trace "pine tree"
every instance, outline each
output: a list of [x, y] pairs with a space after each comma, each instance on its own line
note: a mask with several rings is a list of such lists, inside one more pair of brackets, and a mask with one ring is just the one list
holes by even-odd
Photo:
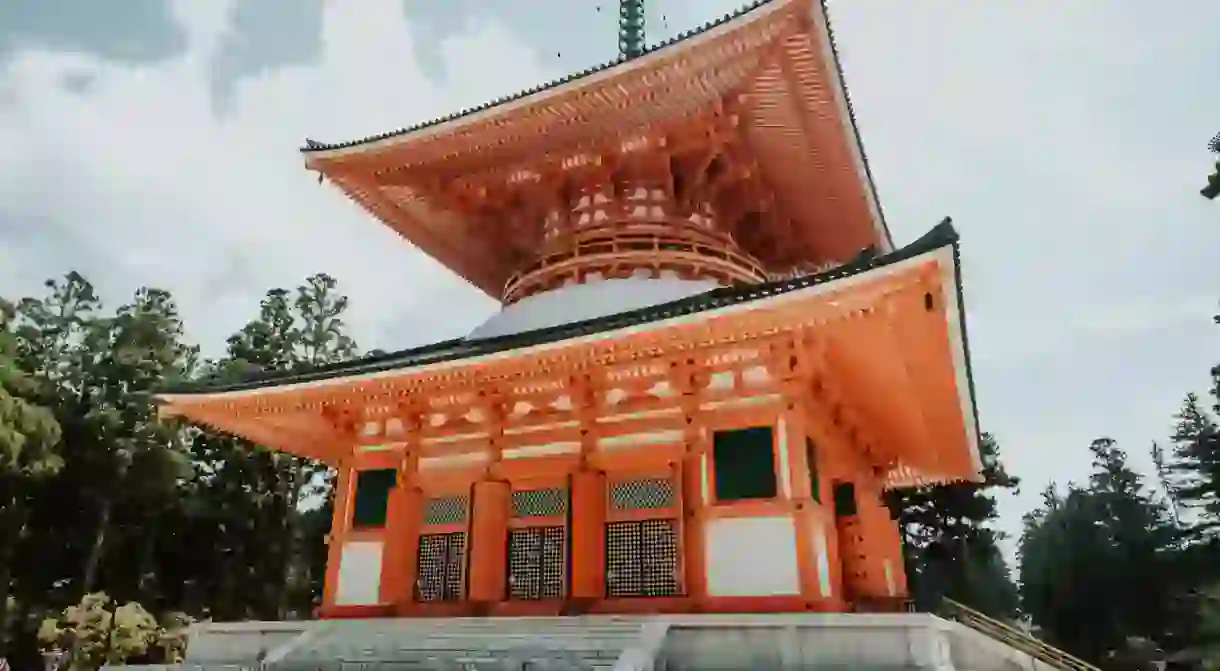
[[1193, 515], [1185, 522], [1187, 530], [1195, 537], [1208, 536], [1220, 527], [1220, 427], [1202, 406], [1198, 395], [1188, 394], [1175, 418], [1175, 429], [1172, 438], [1172, 458], [1168, 469], [1175, 496]]
[[1042, 508], [1026, 517], [1019, 552], [1022, 607], [1045, 638], [1086, 659], [1102, 665], [1112, 664], [1116, 655], [1127, 654], [1129, 641], [1143, 639], [1171, 647], [1175, 642], [1175, 603], [1182, 595], [1182, 577], [1175, 572], [1175, 559], [1181, 546], [1168, 509], [1152, 496], [1141, 476], [1130, 467], [1125, 452], [1110, 438], [1095, 439], [1089, 448], [1093, 456], [1093, 472], [1087, 487], [1069, 486], [1066, 496], [1060, 496], [1052, 489], [1045, 494]]
[[1116, 611], [1116, 594], [1101, 571], [1107, 570], [1112, 547], [1099, 510], [1098, 499], [1077, 486], [1069, 485], [1062, 495], [1052, 483], [1042, 494], [1042, 505], [1023, 517], [1024, 529], [1019, 543], [1018, 560], [1022, 612], [1029, 617], [1041, 638], [1087, 660], [1098, 662], [1111, 650], [1121, 645], [1122, 634], [1113, 615]]
[[1016, 489], [1020, 481], [1006, 472], [999, 458], [999, 446], [991, 434], [984, 434], [980, 446], [984, 467], [982, 483], [958, 483], [891, 492], [886, 501], [895, 513], [903, 533], [909, 579], [916, 604], [926, 610], [935, 609], [943, 597], [948, 597], [992, 616], [1010, 618], [1015, 616], [1018, 603], [1017, 592], [999, 547], [1002, 534], [988, 526], [999, 517], [995, 495], [996, 490]]

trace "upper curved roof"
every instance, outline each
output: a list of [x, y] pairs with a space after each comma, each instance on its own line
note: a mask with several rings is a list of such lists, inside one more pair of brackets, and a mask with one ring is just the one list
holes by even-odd
[[[499, 298], [530, 237], [508, 229], [532, 224], [485, 221], [487, 211], [528, 193], [543, 173], [578, 171], [596, 154], [635, 151], [624, 148], [651, 133], [686, 149], [714, 133], [732, 133], [732, 160], [758, 166], [747, 170], [780, 205], [773, 236], [762, 235], [748, 251], [771, 271], [791, 266], [793, 255], [810, 262], [842, 262], [867, 245], [888, 251], [894, 248], [859, 135], [849, 93], [845, 87], [824, 0], [761, 0], [707, 25], [647, 50], [643, 55], [610, 63], [445, 117], [369, 137], [334, 144], [308, 140], [302, 150], [307, 168], [317, 171], [389, 227], [490, 296]], [[789, 238], [780, 252], [767, 240]]]

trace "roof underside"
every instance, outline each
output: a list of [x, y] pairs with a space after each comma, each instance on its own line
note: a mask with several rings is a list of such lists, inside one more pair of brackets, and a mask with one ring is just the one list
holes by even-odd
[[[629, 60], [620, 60], [475, 109], [391, 133], [338, 144], [308, 142], [304, 150], [308, 167], [320, 171], [349, 196], [404, 237], [497, 299], [516, 261], [506, 246], [527, 236], [494, 234], [507, 225], [504, 216], [480, 216], [489, 189], [512, 188], [579, 168], [582, 157], [619, 150], [645, 133], [669, 136], [694, 123], [723, 123], [728, 116], [744, 151], [758, 166], [769, 190], [802, 231], [800, 242], [810, 262], [843, 261], [865, 247], [892, 248], [859, 140], [822, 4], [813, 0], [765, 0]], [[766, 265], [766, 250], [748, 250]]]

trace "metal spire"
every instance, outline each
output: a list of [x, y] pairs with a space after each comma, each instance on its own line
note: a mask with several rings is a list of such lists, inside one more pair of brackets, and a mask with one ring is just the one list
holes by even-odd
[[645, 23], [644, 0], [619, 0], [619, 46], [621, 58], [628, 59], [642, 55], [645, 47]]

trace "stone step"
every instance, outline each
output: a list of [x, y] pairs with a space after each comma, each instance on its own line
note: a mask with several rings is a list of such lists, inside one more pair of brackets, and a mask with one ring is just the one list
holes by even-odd
[[322, 658], [322, 656], [340, 656], [340, 658], [375, 658], [390, 651], [394, 653], [404, 653], [417, 650], [481, 650], [526, 651], [530, 653], [599, 654], [609, 650], [621, 650], [631, 643], [597, 645], [593, 644], [563, 646], [542, 644], [498, 645], [490, 641], [459, 643], [435, 641], [411, 645], [387, 645], [377, 648], [351, 648], [338, 645], [305, 649], [291, 652], [287, 658]]
[[497, 644], [501, 647], [514, 647], [544, 643], [553, 648], [568, 648], [578, 644], [583, 648], [597, 648], [633, 641], [637, 637], [629, 636], [606, 637], [580, 636], [450, 636], [443, 636], [399, 637], [391, 636], [379, 639], [325, 639], [318, 641], [303, 643], [303, 647], [316, 648], [324, 646], [331, 648], [373, 648], [388, 645], [401, 648], [407, 645], [421, 645], [427, 643], [443, 643], [459, 645], [484, 641]]
[[430, 669], [481, 669], [541, 671], [545, 669], [612, 670], [621, 653], [638, 639], [644, 623], [639, 618], [576, 618], [469, 619], [333, 621], [270, 667], [275, 671], [338, 669], [349, 671], [357, 669], [398, 669], [402, 671]]

